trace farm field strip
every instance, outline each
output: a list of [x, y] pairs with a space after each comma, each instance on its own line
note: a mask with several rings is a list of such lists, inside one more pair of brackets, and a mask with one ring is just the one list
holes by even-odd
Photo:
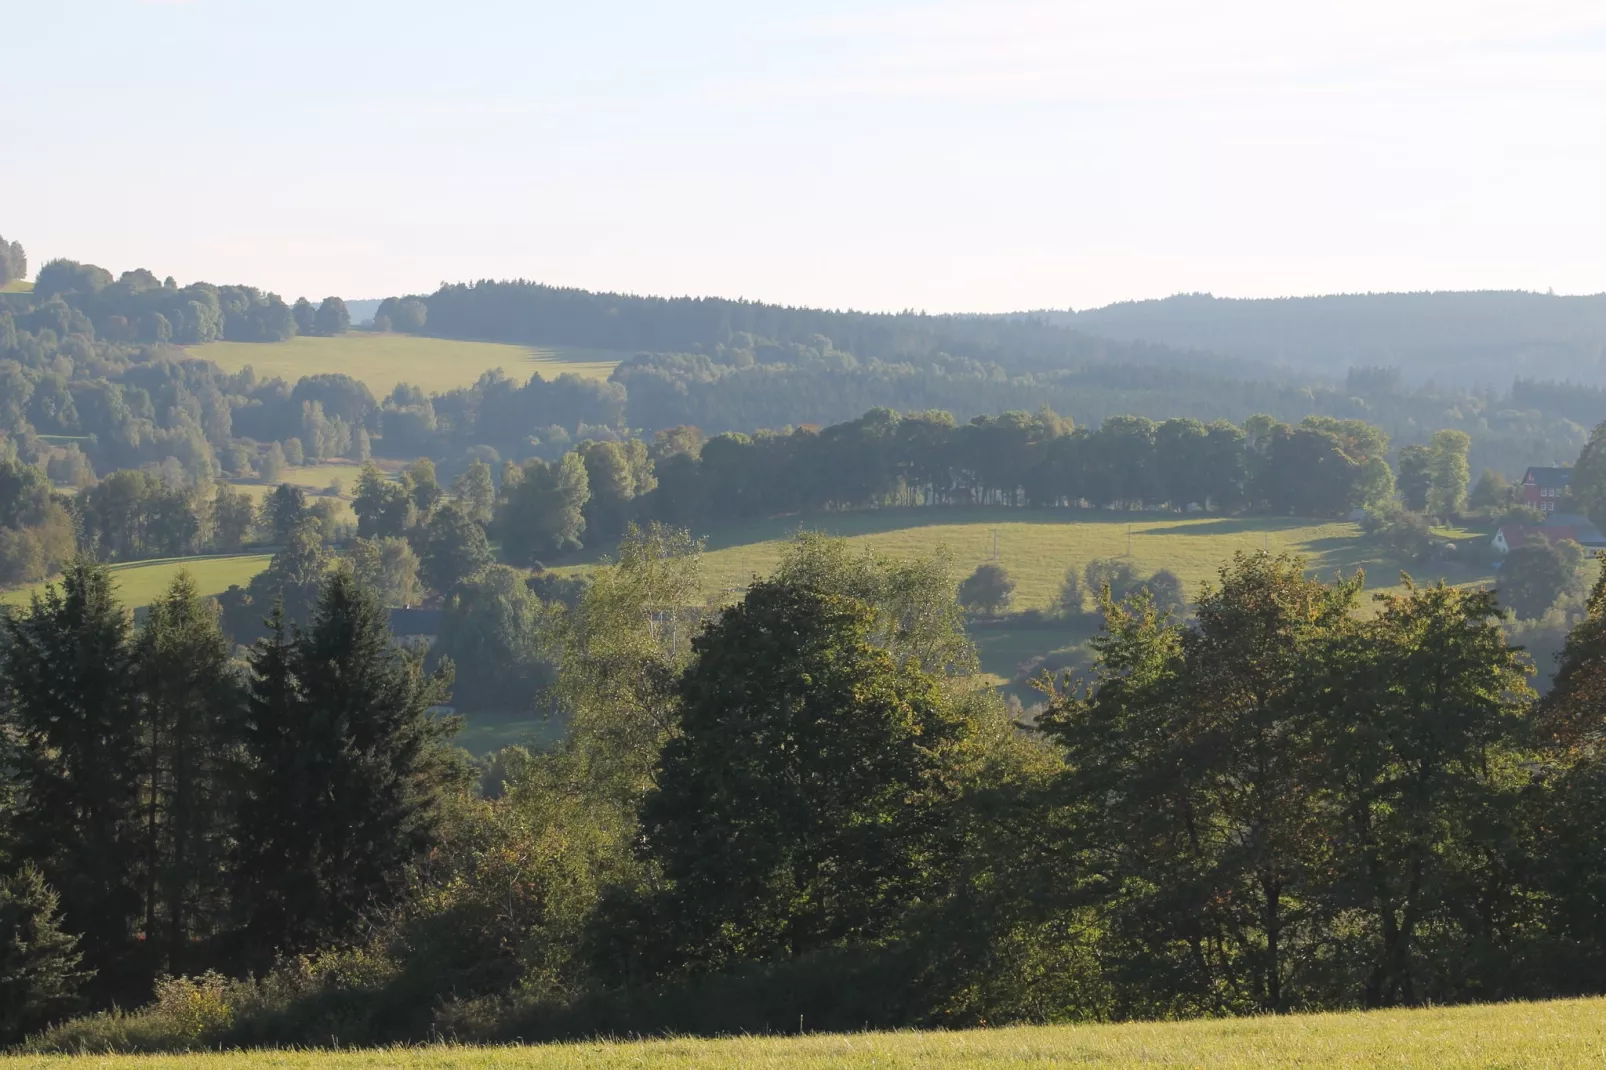
[[416, 1070], [569, 1070], [666, 1070], [758, 1068], [765, 1070], [928, 1068], [935, 1070], [1019, 1070], [1054, 1067], [1107, 1068], [1219, 1068], [1223, 1070], [1265, 1070], [1295, 1066], [1311, 1070], [1381, 1066], [1465, 1070], [1475, 1067], [1556, 1068], [1600, 1065], [1606, 1045], [1606, 999], [1476, 1006], [1105, 1025], [1012, 1027], [987, 1030], [590, 1042], [536, 1046], [470, 1047], [439, 1046], [341, 1051], [252, 1051], [169, 1056], [19, 1056], [5, 1060], [6, 1066], [133, 1070], [359, 1070], [388, 1067]]
[[[916, 556], [945, 549], [952, 555], [955, 577], [962, 577], [982, 563], [997, 559], [1016, 583], [1014, 610], [1050, 608], [1068, 569], [1099, 558], [1123, 558], [1145, 575], [1165, 567], [1178, 575], [1190, 596], [1238, 551], [1290, 552], [1307, 556], [1313, 569], [1326, 577], [1365, 568], [1368, 589], [1397, 588], [1401, 567], [1364, 543], [1358, 525], [1345, 522], [1049, 510], [942, 508], [936, 509], [894, 509], [785, 518], [734, 525], [709, 533], [703, 567], [705, 592], [711, 597], [727, 596], [775, 567], [789, 538], [802, 529], [847, 537], [852, 546], [894, 556]], [[1423, 579], [1441, 573], [1457, 584], [1487, 580], [1492, 574], [1483, 569], [1420, 568]]]
[[[188, 569], [202, 595], [219, 595], [232, 585], [244, 586], [268, 565], [272, 555], [259, 553], [215, 555], [128, 562], [109, 566], [119, 595], [125, 604], [133, 608], [141, 608], [150, 604], [165, 590], [179, 571]], [[42, 591], [45, 584], [29, 588], [21, 588], [0, 594], [0, 604], [25, 605], [34, 591]]]
[[231, 372], [250, 365], [261, 378], [281, 377], [290, 383], [308, 374], [344, 373], [364, 382], [378, 399], [388, 395], [398, 383], [407, 382], [434, 394], [472, 385], [485, 372], [500, 368], [512, 379], [522, 382], [536, 372], [549, 380], [567, 372], [587, 378], [606, 379], [626, 353], [562, 347], [533, 347], [362, 331], [331, 338], [299, 336], [281, 343], [218, 342], [188, 348], [188, 353], [211, 360]]

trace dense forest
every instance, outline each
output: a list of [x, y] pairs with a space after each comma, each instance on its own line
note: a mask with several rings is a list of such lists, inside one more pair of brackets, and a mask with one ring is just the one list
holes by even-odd
[[[1360, 576], [1315, 578], [1298, 558], [1243, 554], [1200, 590], [1108, 560], [1071, 573], [1044, 623], [1101, 629], [1086, 677], [1043, 675], [1036, 707], [1010, 706], [978, 671], [966, 617], [1006, 611], [1010, 579], [998, 564], [955, 577], [944, 558], [890, 560], [800, 535], [774, 573], [712, 605], [702, 595], [698, 531], [754, 518], [945, 506], [1357, 518], [1384, 560], [1441, 564], [1454, 552], [1431, 520], [1537, 523], [1510, 482], [1528, 463], [1578, 461], [1563, 506], [1606, 523], [1606, 393], [1526, 367], [1505, 393], [1416, 383], [1415, 357], [1370, 342], [1323, 368], [1278, 354], [1107, 340], [1038, 319], [864, 315], [725, 301], [648, 299], [489, 281], [378, 303], [374, 329], [629, 353], [608, 381], [485, 374], [472, 386], [434, 394], [403, 384], [381, 399], [349, 375], [312, 373], [293, 383], [224, 371], [182, 347], [350, 331], [349, 306], [52, 260], [28, 291], [0, 295], [0, 583], [61, 579], [0, 619], [0, 1041], [68, 1051], [560, 1036], [1109, 1020], [1535, 997], [1605, 991], [1602, 688], [1606, 664], [1606, 579], [1594, 587], [1580, 546], [1540, 539], [1511, 548], [1493, 591], [1412, 584], [1365, 607]], [[268, 568], [211, 600], [183, 575], [137, 619], [115, 596], [109, 562], [271, 549]], [[453, 746], [454, 708], [556, 718], [564, 733], [549, 749], [505, 748], [477, 761]], [[355, 485], [319, 493], [278, 480], [284, 467], [336, 457], [362, 463]], [[433, 643], [397, 638], [389, 607], [431, 606]], [[615, 553], [584, 579], [547, 570], [583, 548]], [[1536, 696], [1537, 665], [1516, 643], [1560, 649], [1553, 687]], [[21, 245], [0, 243], [4, 271], [26, 273]]]
[[1315, 374], [1355, 365], [1383, 365], [1401, 368], [1412, 383], [1434, 381], [1447, 386], [1503, 388], [1516, 376], [1577, 381], [1596, 388], [1606, 384], [1606, 295], [1570, 296], [1511, 291], [1358, 294], [1272, 299], [1224, 299], [1205, 294], [1179, 295], [1160, 300], [1131, 301], [1083, 311], [1033, 313], [1030, 318], [1119, 341], [1201, 350]]
[[0, 886], [0, 981], [8, 1038], [52, 1050], [97, 1050], [704, 1032], [936, 1026], [1238, 1014], [1552, 996], [1604, 990], [1601, 691], [1606, 665], [1606, 580], [1567, 642], [1557, 685], [1542, 702], [1527, 687], [1531, 662], [1505, 641], [1490, 593], [1411, 585], [1360, 614], [1359, 578], [1316, 581], [1296, 558], [1241, 554], [1176, 617], [1139, 593], [1123, 604], [1104, 594], [1096, 663], [1086, 680], [1044, 678], [1047, 706], [1033, 725], [1014, 724], [976, 666], [944, 561], [857, 556], [832, 539], [800, 537], [775, 572], [722, 609], [698, 601], [698, 546], [662, 527], [627, 533], [618, 562], [569, 600], [541, 601], [529, 641], [556, 654], [548, 693], [571, 721], [562, 743], [541, 753], [510, 747], [475, 767], [450, 747], [452, 670], [392, 644], [378, 597], [350, 568], [321, 580], [305, 628], [274, 617], [244, 662], [232, 659], [215, 611], [181, 579], [134, 629], [99, 564], [74, 562], [59, 587], [6, 621], [0, 659], [8, 786], [0, 816], [9, 874]]

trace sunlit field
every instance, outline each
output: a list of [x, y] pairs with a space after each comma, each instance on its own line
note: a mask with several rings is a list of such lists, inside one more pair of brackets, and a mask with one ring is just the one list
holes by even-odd
[[1054, 1067], [1249, 1070], [1385, 1067], [1460, 1070], [1475, 1068], [1567, 1068], [1599, 1065], [1606, 1050], [1606, 1001], [1594, 999], [1452, 1008], [1114, 1025], [1025, 1027], [959, 1032], [896, 1033], [592, 1042], [560, 1045], [481, 1048], [440, 1046], [350, 1051], [241, 1052], [179, 1056], [16, 1057], [5, 1061], [15, 1067], [75, 1067], [138, 1070], [365, 1070], [369, 1068], [555, 1070], [572, 1067], [593, 1070], [790, 1070], [924, 1068], [939, 1070], [1017, 1070]]
[[404, 334], [355, 331], [333, 338], [302, 336], [280, 343], [217, 342], [188, 348], [191, 354], [211, 360], [231, 372], [250, 365], [261, 378], [279, 377], [291, 382], [307, 374], [342, 373], [365, 382], [376, 397], [385, 397], [398, 383], [405, 382], [435, 393], [472, 385], [486, 371], [500, 368], [511, 378], [522, 382], [536, 372], [548, 380], [567, 373], [605, 380], [625, 354], [608, 351], [552, 347], [532, 347], [422, 337]]
[[[1101, 511], [957, 508], [895, 509], [774, 519], [734, 525], [708, 532], [703, 568], [706, 592], [713, 597], [734, 593], [776, 565], [789, 538], [800, 530], [822, 531], [848, 538], [852, 545], [899, 557], [929, 554], [945, 548], [952, 557], [955, 577], [963, 577], [981, 563], [997, 560], [1016, 583], [1013, 610], [1046, 609], [1052, 605], [1067, 571], [1099, 558], [1123, 558], [1144, 575], [1167, 568], [1181, 579], [1190, 596], [1238, 551], [1290, 552], [1306, 556], [1314, 570], [1325, 577], [1364, 568], [1369, 589], [1398, 586], [1400, 565], [1368, 546], [1354, 523], [1256, 517], [1187, 517], [1176, 514], [1135, 514]], [[1456, 584], [1491, 579], [1486, 568], [1418, 567], [1419, 579], [1445, 578]]]
[[20, 293], [31, 292], [33, 289], [33, 281], [19, 279], [0, 285], [0, 293]]
[[[124, 605], [137, 609], [149, 605], [167, 588], [180, 570], [189, 570], [201, 594], [220, 595], [232, 585], [246, 586], [253, 577], [268, 566], [272, 555], [259, 553], [229, 554], [131, 562], [109, 566]], [[0, 595], [0, 604], [25, 605], [34, 591], [42, 590], [45, 584], [13, 590]]]

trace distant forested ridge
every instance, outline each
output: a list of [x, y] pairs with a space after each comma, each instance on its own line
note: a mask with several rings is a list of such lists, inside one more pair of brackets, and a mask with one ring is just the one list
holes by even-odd
[[1353, 365], [1385, 365], [1400, 368], [1411, 382], [1437, 381], [1440, 385], [1505, 387], [1515, 377], [1567, 379], [1606, 386], [1606, 295], [1564, 296], [1516, 291], [1355, 294], [1271, 299], [1233, 299], [1194, 294], [1120, 303], [1080, 312], [1035, 312], [1028, 318], [1041, 324], [1063, 326], [1116, 341], [1208, 350], [1221, 355], [1274, 364], [1309, 373], [1331, 375]]
[[[1056, 323], [1054, 314], [1029, 317], [939, 316], [828, 311], [713, 298], [657, 298], [560, 288], [523, 281], [482, 281], [441, 287], [433, 294], [387, 299], [378, 309], [376, 324], [410, 333], [535, 345], [561, 345], [635, 351], [612, 376], [626, 391], [623, 420], [631, 427], [648, 431], [692, 424], [710, 433], [846, 421], [875, 406], [907, 411], [942, 409], [961, 419], [1046, 406], [1086, 426], [1116, 415], [1236, 421], [1262, 412], [1292, 423], [1312, 415], [1375, 422], [1399, 445], [1419, 443], [1444, 426], [1464, 430], [1473, 438], [1472, 464], [1517, 474], [1527, 465], [1575, 457], [1588, 427], [1606, 417], [1606, 407], [1570, 394], [1566, 386], [1528, 382], [1526, 395], [1439, 385], [1412, 384], [1373, 347], [1355, 350], [1353, 360], [1323, 359], [1292, 369], [1277, 351], [1245, 355], [1105, 338]], [[1522, 371], [1513, 364], [1499, 381], [1502, 388]], [[1565, 397], [1565, 414], [1551, 402]]]

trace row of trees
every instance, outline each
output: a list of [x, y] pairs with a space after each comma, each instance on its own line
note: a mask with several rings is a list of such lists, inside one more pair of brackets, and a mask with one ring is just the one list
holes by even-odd
[[[1546, 996], [1606, 990], [1602, 913], [1606, 580], [1568, 642], [1555, 689], [1541, 702], [1529, 691], [1530, 660], [1507, 643], [1490, 593], [1407, 584], [1360, 613], [1360, 577], [1320, 582], [1294, 558], [1241, 554], [1198, 593], [1188, 620], [1162, 613], [1142, 590], [1124, 605], [1101, 593], [1105, 625], [1086, 681], [1060, 680], [1035, 727], [1013, 726], [990, 690], [974, 686], [975, 659], [943, 560], [882, 561], [814, 536], [792, 546], [775, 574], [720, 611], [697, 607], [697, 549], [682, 533], [631, 532], [615, 564], [570, 603], [542, 602], [524, 634], [553, 652], [552, 700], [568, 719], [565, 738], [543, 754], [509, 748], [482, 766], [477, 789], [452, 770], [424, 704], [441, 700], [440, 682], [388, 646], [376, 604], [347, 572], [327, 579], [308, 632], [260, 640], [246, 677], [219, 680], [221, 698], [197, 699], [193, 666], [218, 665], [215, 624], [180, 590], [133, 637], [87, 565], [11, 625], [1, 672], [18, 725], [32, 725], [45, 665], [83, 656], [106, 670], [54, 679], [53, 722], [8, 736], [24, 758], [6, 823], [18, 851], [60, 894], [59, 925], [107, 987], [119, 961], [129, 986], [159, 969], [224, 971], [133, 1017], [88, 1018], [51, 1033], [45, 1045], [302, 1043], [339, 1029], [343, 1042], [636, 1032], [813, 1028], [1188, 1016]], [[185, 759], [195, 725], [241, 724], [207, 763]], [[263, 948], [321, 950], [316, 969], [291, 961], [251, 979]], [[239, 768], [204, 792], [179, 793], [174, 770]], [[208, 800], [198, 825], [180, 819], [179, 799]], [[72, 760], [45, 768], [25, 756], [46, 746]], [[162, 651], [190, 672], [140, 671]], [[9, 894], [49, 895], [21, 869]], [[198, 1025], [171, 1006], [218, 1008]], [[185, 839], [190, 829], [228, 830], [220, 840]], [[111, 777], [103, 739], [121, 748]]]
[[27, 279], [27, 261], [26, 254], [20, 242], [13, 241], [8, 243], [0, 236], [0, 287], [17, 280]]
[[434, 840], [443, 785], [452, 781], [455, 760], [439, 745], [453, 727], [427, 712], [444, 697], [447, 676], [429, 674], [393, 646], [382, 608], [348, 572], [329, 577], [307, 630], [288, 630], [277, 616], [245, 668], [234, 662], [214, 605], [182, 574], [134, 632], [104, 567], [82, 560], [30, 607], [5, 619], [0, 661], [10, 775], [3, 829], [8, 863], [49, 883], [31, 891], [49, 930], [63, 924], [79, 945], [57, 943], [52, 956], [28, 955], [28, 933], [4, 932], [9, 1039], [38, 1024], [73, 987], [92, 1003], [142, 998], [155, 976], [225, 963], [238, 970], [294, 949], [310, 950], [351, 931], [365, 912], [403, 892], [409, 867]]

